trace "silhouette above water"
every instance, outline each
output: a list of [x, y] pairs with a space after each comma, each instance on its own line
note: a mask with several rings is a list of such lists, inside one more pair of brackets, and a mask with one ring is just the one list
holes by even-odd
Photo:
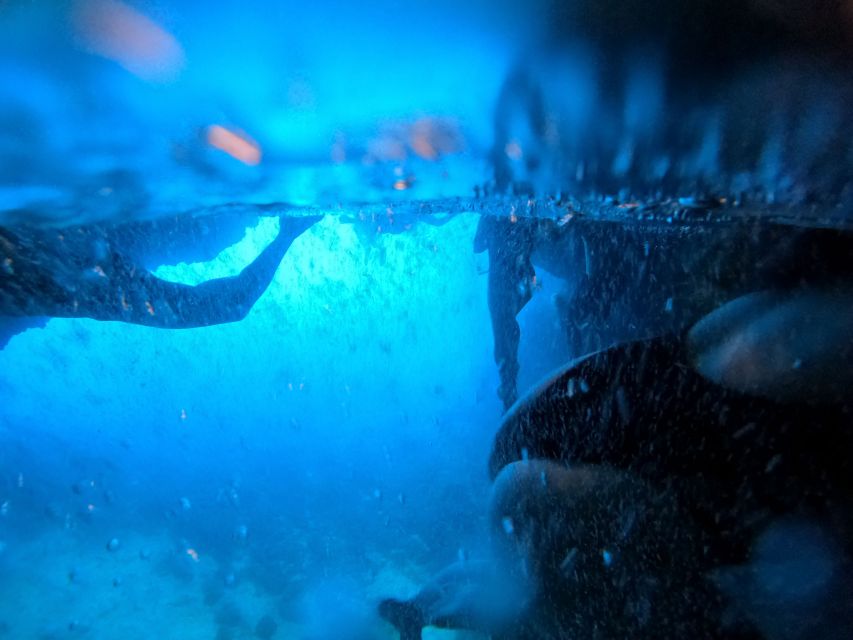
[[549, 2], [542, 35], [531, 48], [522, 51], [507, 74], [495, 107], [491, 157], [494, 168], [494, 188], [523, 195], [588, 197], [627, 194], [636, 199], [722, 196], [734, 201], [804, 203], [831, 206], [850, 201], [849, 185], [853, 162], [847, 152], [853, 121], [846, 107], [853, 93], [850, 59], [853, 51], [853, 23], [847, 3], [821, 0], [803, 5], [795, 0], [764, 1], [674, 0]]
[[60, 229], [40, 228], [0, 228], [0, 345], [4, 345], [12, 335], [29, 327], [43, 325], [46, 317], [70, 317], [117, 321], [170, 329], [199, 327], [238, 321], [244, 317], [268, 286], [285, 253], [295, 239], [317, 221], [318, 217], [280, 217], [278, 235], [257, 257], [236, 276], [214, 279], [192, 286], [166, 281], [153, 275], [149, 270], [163, 264], [212, 259], [220, 250], [240, 240], [248, 225], [256, 221], [258, 212], [249, 215], [225, 212], [205, 217], [184, 216], [118, 225], [97, 224]]

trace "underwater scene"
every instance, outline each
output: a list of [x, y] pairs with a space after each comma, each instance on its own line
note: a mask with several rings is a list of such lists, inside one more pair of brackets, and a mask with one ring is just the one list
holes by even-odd
[[853, 636], [853, 5], [850, 0], [319, 0], [313, 3], [266, 0], [0, 0], [0, 639], [287, 640], [847, 639]]

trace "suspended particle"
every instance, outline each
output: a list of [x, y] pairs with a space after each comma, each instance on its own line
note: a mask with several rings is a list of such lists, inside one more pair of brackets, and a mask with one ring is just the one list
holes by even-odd
[[572, 570], [574, 566], [578, 551], [576, 547], [569, 550], [560, 565], [560, 570], [565, 574]]
[[782, 459], [782, 454], [777, 454], [772, 457], [768, 462], [765, 469], [765, 472], [768, 473], [772, 472], [781, 461]]

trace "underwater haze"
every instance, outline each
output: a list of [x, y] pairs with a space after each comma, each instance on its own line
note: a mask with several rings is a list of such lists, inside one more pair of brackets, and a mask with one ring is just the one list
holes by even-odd
[[[481, 545], [479, 520], [488, 487], [483, 453], [500, 412], [488, 330], [483, 259], [470, 251], [477, 218], [460, 216], [441, 227], [419, 225], [404, 235], [378, 234], [371, 222], [354, 224], [331, 214], [295, 241], [249, 315], [238, 323], [177, 331], [81, 318], [56, 318], [12, 338], [0, 354], [0, 501], [3, 505], [0, 535], [0, 636], [20, 638], [203, 638], [254, 637], [260, 621], [272, 621], [278, 638], [392, 637], [372, 611], [380, 595], [413, 588], [432, 571]], [[2, 6], [2, 194], [4, 219], [78, 221], [148, 217], [232, 202], [354, 200], [392, 191], [393, 167], [331, 162], [336, 139], [364, 155], [372, 138], [379, 147], [396, 144], [397, 130], [429, 115], [472, 129], [471, 147], [488, 134], [486, 115], [500, 79], [495, 15], [486, 6], [380, 3], [364, 8], [338, 2], [307, 8], [290, 3], [38, 3], [10, 2]], [[277, 217], [254, 217], [234, 238], [234, 244], [198, 263], [159, 266], [156, 276], [186, 285], [239, 273], [277, 233]], [[248, 131], [264, 151], [261, 166], [248, 165], [203, 142], [213, 125]], [[417, 188], [423, 198], [469, 192], [482, 163], [452, 157], [441, 162], [445, 176]], [[113, 30], [131, 29], [127, 60]], [[460, 40], [451, 51], [440, 42], [448, 31]], [[461, 54], [471, 61], [464, 70], [454, 67]], [[322, 192], [323, 180], [334, 185], [331, 195]]]
[[[219, 612], [234, 609], [236, 630], [252, 628], [265, 614], [287, 622], [281, 637], [348, 637], [322, 629], [341, 618], [366, 616], [371, 590], [410, 585], [425, 572], [455, 558], [457, 548], [476, 549], [478, 528], [469, 516], [487, 490], [483, 452], [500, 409], [494, 393], [483, 282], [470, 248], [472, 219], [457, 219], [439, 230], [428, 227], [405, 236], [381, 236], [364, 245], [350, 226], [329, 217], [295, 242], [263, 297], [241, 323], [178, 331], [80, 319], [57, 319], [14, 338], [2, 353], [3, 431], [3, 617], [15, 638], [63, 633], [71, 622], [91, 627], [93, 637], [215, 637]], [[186, 282], [234, 271], [273, 233], [275, 220], [268, 218], [212, 263], [161, 268], [163, 276]], [[114, 537], [121, 545], [112, 553], [105, 548]]]
[[0, 3], [0, 639], [561, 640], [565, 638], [844, 639], [853, 635], [853, 116], [853, 2], [830, 0], [568, 0], [374, 1], [8, 0]]

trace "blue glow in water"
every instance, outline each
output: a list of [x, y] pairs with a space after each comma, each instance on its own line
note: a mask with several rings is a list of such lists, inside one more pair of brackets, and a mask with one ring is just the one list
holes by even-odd
[[[13, 325], [8, 345], [0, 345], [0, 573], [11, 597], [0, 597], [0, 635], [55, 638], [71, 629], [94, 637], [268, 637], [284, 624], [293, 636], [362, 638], [384, 637], [372, 607], [377, 594], [414, 593], [419, 580], [452, 557], [472, 567], [465, 549], [488, 548], [482, 513], [490, 483], [482, 465], [504, 418], [496, 393], [490, 281], [499, 251], [473, 254], [478, 218], [462, 208], [526, 220], [508, 198], [496, 196], [500, 162], [508, 162], [512, 179], [506, 186], [557, 234], [589, 221], [575, 206], [615, 207], [625, 215], [649, 216], [644, 197], [699, 212], [705, 205], [724, 206], [726, 189], [752, 195], [759, 206], [782, 202], [808, 206], [849, 202], [846, 104], [850, 89], [834, 76], [791, 64], [791, 74], [764, 77], [751, 64], [726, 68], [725, 79], [705, 91], [666, 47], [637, 48], [609, 34], [609, 2], [575, 17], [606, 23], [574, 34], [562, 21], [585, 2], [450, 0], [297, 3], [169, 0], [8, 1], [0, 6], [0, 325]], [[636, 246], [640, 277], [619, 281], [634, 264], [586, 233], [571, 238], [535, 276], [509, 282], [507, 293], [533, 299], [517, 319], [521, 328], [519, 391], [568, 358], [567, 327], [594, 333], [595, 349], [608, 347], [610, 321], [636, 310], [611, 298], [628, 282], [671, 285], [657, 277], [666, 234]], [[845, 555], [819, 525], [782, 523], [756, 537], [742, 597], [760, 623], [773, 620], [781, 607], [804, 619], [831, 593]], [[234, 303], [239, 322], [169, 330], [86, 318], [120, 317], [129, 293], [144, 294], [135, 308], [159, 317], [219, 309], [230, 303], [219, 295], [206, 305], [191, 305], [179, 294], [147, 299], [160, 287], [171, 293], [218, 279], [232, 279], [276, 243], [283, 215], [317, 214], [318, 222], [296, 239], [253, 304]], [[564, 454], [565, 427], [576, 429], [579, 449], [610, 444], [574, 421], [607, 422], [615, 415], [632, 436], [631, 424], [641, 413], [643, 389], [631, 394], [597, 375], [572, 376], [560, 390], [563, 407], [583, 406], [547, 435], [546, 447], [515, 442], [506, 447], [528, 464]], [[169, 224], [236, 212], [227, 243], [202, 224], [189, 240]], [[497, 536], [521, 536], [525, 542], [538, 539], [536, 517], [501, 517]], [[565, 521], [560, 492], [579, 489], [553, 484], [542, 471], [549, 527]], [[649, 297], [668, 319], [687, 313], [681, 297]], [[557, 568], [582, 581], [574, 572], [584, 541], [570, 542]], [[127, 238], [128, 221], [160, 219], [160, 230]], [[580, 289], [592, 302], [576, 323], [567, 302]], [[786, 472], [790, 456], [766, 451], [767, 473]], [[544, 569], [536, 556], [521, 558], [532, 582]], [[604, 567], [623, 564], [622, 551], [600, 550]], [[784, 361], [796, 370], [812, 361], [799, 352]], [[76, 313], [87, 303], [119, 314]], [[442, 210], [425, 221], [418, 200]], [[680, 228], [689, 214], [661, 217]], [[615, 388], [616, 404], [597, 402]]]
[[[371, 197], [364, 178], [374, 169], [358, 167], [366, 157], [407, 165], [416, 178], [412, 187], [420, 199], [436, 196], [436, 186], [453, 195], [469, 195], [472, 184], [484, 180], [480, 167], [452, 158], [439, 158], [440, 169], [431, 168], [432, 153], [414, 139], [413, 124], [443, 123], [457, 131], [456, 154], [483, 156], [490, 143], [492, 103], [515, 52], [506, 39], [514, 8], [504, 13], [481, 1], [458, 7], [449, 3], [377, 1], [364, 8], [336, 0], [303, 6], [279, 2], [219, 3], [215, 12], [203, 3], [105, 0], [81, 0], [59, 4], [46, 2], [4, 6], [0, 26], [0, 156], [13, 161], [0, 175], [0, 211], [38, 206], [57, 217], [162, 214], [229, 201], [333, 202]], [[258, 145], [262, 159], [249, 166], [206, 144], [210, 126], [226, 127]], [[79, 192], [104, 192], [112, 192], [80, 208]], [[512, 23], [516, 36], [529, 30], [529, 20]], [[330, 164], [346, 161], [344, 181]], [[450, 176], [451, 182], [429, 179], [429, 172]], [[310, 164], [325, 165], [320, 176]], [[16, 163], [26, 163], [26, 172], [15, 169]], [[394, 150], [402, 141], [405, 157]]]

